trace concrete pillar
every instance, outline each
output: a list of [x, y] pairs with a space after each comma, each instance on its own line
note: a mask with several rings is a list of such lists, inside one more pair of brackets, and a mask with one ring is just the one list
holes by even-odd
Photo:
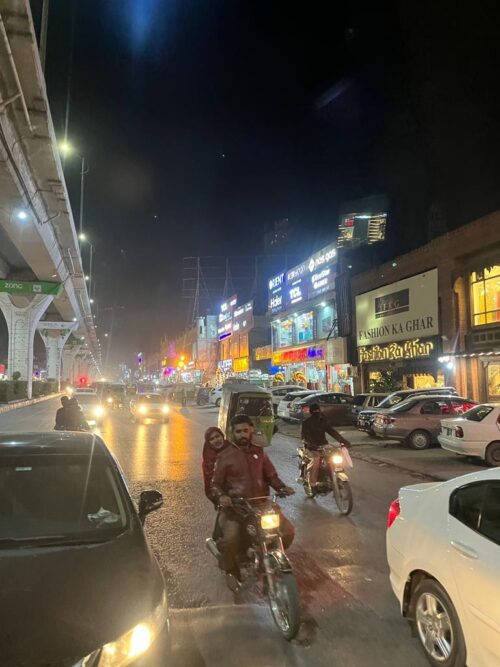
[[77, 325], [75, 322], [62, 322], [40, 321], [37, 328], [45, 344], [47, 356], [47, 378], [57, 380], [59, 390], [61, 379], [61, 360], [63, 348], [69, 336]]
[[64, 347], [62, 353], [62, 380], [68, 380], [71, 384], [75, 384], [76, 372], [76, 359], [82, 347], [82, 344], [74, 344], [71, 346]]
[[[8, 344], [8, 375], [10, 379], [15, 372], [20, 372], [20, 380], [27, 381], [27, 391], [28, 399], [32, 397], [33, 352], [34, 336], [38, 322], [55, 296], [38, 294], [29, 299], [25, 297], [13, 297], [9, 294], [2, 292], [0, 296], [0, 307], [7, 322], [9, 343]], [[15, 305], [19, 302], [27, 304], [21, 306]]]

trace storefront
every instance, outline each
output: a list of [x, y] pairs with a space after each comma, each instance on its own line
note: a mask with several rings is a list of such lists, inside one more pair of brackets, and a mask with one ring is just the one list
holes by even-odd
[[425, 388], [445, 386], [449, 367], [440, 361], [437, 278], [437, 269], [432, 270], [356, 296], [356, 324], [360, 387], [361, 391], [381, 391], [399, 388]]
[[297, 347], [283, 351], [278, 350], [273, 353], [272, 360], [272, 366], [279, 372], [283, 374], [283, 380], [288, 383], [295, 383], [315, 389], [322, 390], [326, 389], [327, 385], [327, 370], [325, 360], [325, 350], [323, 346], [319, 345], [305, 347]]

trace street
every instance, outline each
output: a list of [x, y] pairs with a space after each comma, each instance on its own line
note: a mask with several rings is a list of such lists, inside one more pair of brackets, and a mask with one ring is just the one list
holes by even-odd
[[[400, 486], [422, 481], [405, 473], [358, 460], [351, 474], [355, 503], [353, 513], [347, 518], [339, 516], [331, 498], [307, 500], [296, 482], [296, 467], [293, 457], [298, 441], [280, 434], [276, 435], [268, 452], [284, 481], [296, 489], [296, 495], [281, 502], [284, 512], [296, 526], [296, 538], [289, 553], [298, 579], [302, 605], [302, 625], [298, 639], [288, 644], [282, 639], [263, 600], [248, 591], [236, 605], [204, 543], [212, 528], [215, 513], [204, 496], [200, 470], [204, 429], [217, 423], [217, 409], [173, 406], [169, 424], [132, 424], [126, 409], [112, 414], [102, 426], [101, 435], [121, 464], [134, 498], [144, 489], [155, 488], [164, 494], [164, 508], [147, 519], [147, 534], [166, 579], [173, 621], [174, 665], [186, 667], [250, 665], [260, 664], [270, 667], [290, 665], [322, 666], [340, 664], [356, 667], [400, 666], [423, 667], [427, 664], [399, 611], [390, 587], [385, 556], [385, 525], [388, 506], [395, 497]], [[0, 415], [0, 432], [52, 430], [58, 399], [53, 399], [39, 404]]]

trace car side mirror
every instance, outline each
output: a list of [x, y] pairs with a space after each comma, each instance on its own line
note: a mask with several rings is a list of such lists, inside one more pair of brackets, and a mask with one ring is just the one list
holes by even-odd
[[163, 497], [161, 493], [155, 490], [148, 490], [141, 492], [140, 497], [138, 509], [139, 509], [139, 518], [144, 525], [145, 518], [148, 514], [162, 507], [163, 503]]

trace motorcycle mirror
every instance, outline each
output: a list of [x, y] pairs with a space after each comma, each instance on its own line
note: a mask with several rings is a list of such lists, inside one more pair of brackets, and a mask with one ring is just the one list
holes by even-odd
[[163, 503], [163, 497], [161, 493], [156, 490], [148, 490], [141, 492], [140, 497], [138, 509], [139, 509], [139, 517], [142, 523], [144, 523], [145, 517], [150, 513], [162, 507]]

